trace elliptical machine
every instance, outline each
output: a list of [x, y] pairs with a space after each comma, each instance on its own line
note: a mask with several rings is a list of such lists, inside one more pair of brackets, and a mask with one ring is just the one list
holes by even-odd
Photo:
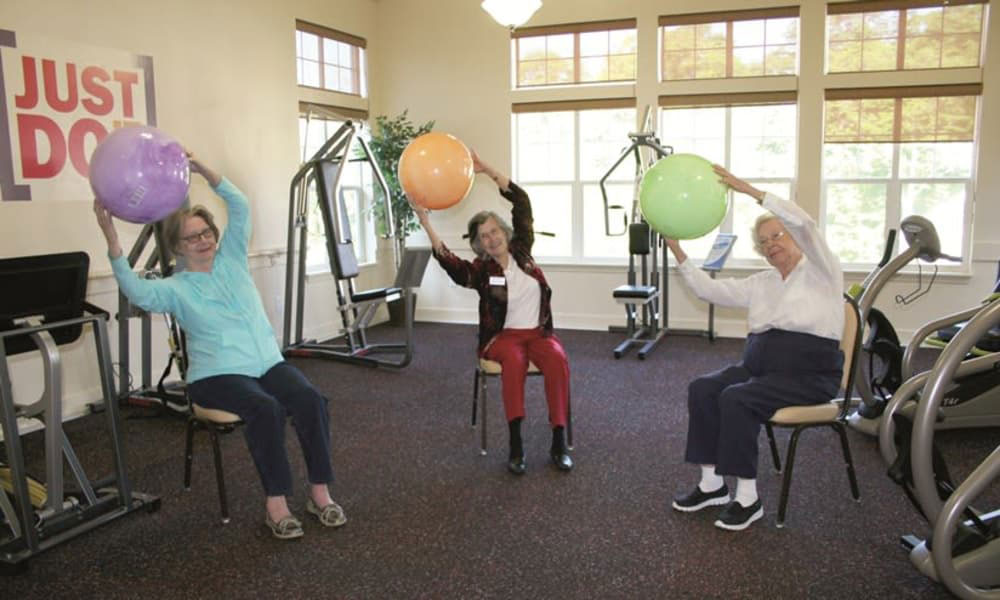
[[[866, 279], [863, 290], [857, 300], [862, 322], [872, 326], [875, 301], [886, 284], [906, 265], [916, 258], [932, 264], [940, 259], [955, 261], [959, 259], [941, 253], [939, 239], [934, 225], [924, 217], [912, 215], [901, 221], [900, 228], [909, 247], [887, 262], [886, 258], [891, 252], [894, 236], [890, 235], [886, 254], [878, 267]], [[848, 424], [854, 429], [872, 436], [877, 435], [880, 419], [888, 400], [888, 395], [892, 390], [888, 390], [879, 397], [874, 394], [871, 378], [866, 376], [861, 370], [863, 361], [857, 361], [856, 390], [860, 398], [860, 404], [856, 412], [848, 416]], [[909, 302], [927, 292], [934, 281], [933, 277], [925, 290], [922, 286], [919, 294], [912, 294], [905, 299], [896, 299], [900, 302]], [[908, 347], [912, 348], [919, 346], [919, 340], [914, 340]], [[905, 381], [905, 377], [898, 380]]]
[[[962, 598], [1000, 598], [1000, 507], [984, 513], [970, 505], [1000, 477], [1000, 446], [994, 449], [957, 487], [952, 484], [943, 460], [934, 445], [935, 432], [948, 418], [944, 406], [955, 383], [969, 367], [968, 353], [985, 333], [1000, 325], [1000, 298], [995, 298], [976, 313], [943, 350], [933, 368], [923, 378], [921, 401], [915, 405], [911, 434], [901, 441], [899, 460], [890, 468], [890, 476], [902, 486], [917, 508], [933, 527], [933, 535], [925, 540], [906, 535], [901, 540], [910, 550], [910, 560], [919, 571], [944, 585], [953, 593]], [[890, 402], [883, 416], [883, 421], [895, 421], [902, 435], [910, 420], [894, 411], [900, 402]], [[990, 368], [1000, 373], [1000, 353], [993, 353]], [[898, 394], [917, 379], [912, 377], [900, 389]]]

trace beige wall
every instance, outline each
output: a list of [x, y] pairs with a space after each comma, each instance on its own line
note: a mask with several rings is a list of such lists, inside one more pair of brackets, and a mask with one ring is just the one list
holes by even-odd
[[[365, 109], [366, 101], [331, 93], [300, 91], [296, 84], [294, 34], [296, 17], [366, 37], [371, 55], [377, 48], [375, 0], [250, 0], [238, 3], [219, 0], [179, 0], [175, 2], [124, 2], [116, 0], [45, 0], [41, 3], [13, 0], [0, 3], [0, 27], [22, 35], [43, 36], [74, 44], [104, 47], [153, 57], [158, 127], [179, 140], [243, 189], [251, 199], [254, 225], [251, 265], [272, 323], [280, 327], [283, 304], [284, 264], [289, 182], [298, 165], [298, 100], [304, 99]], [[89, 196], [74, 198], [42, 198], [29, 202], [0, 202], [0, 257], [84, 249], [91, 257], [90, 301], [113, 312], [117, 306], [117, 291], [105, 256], [106, 248], [94, 221]], [[64, 351], [66, 415], [84, 412], [85, 403], [100, 398], [91, 341], [88, 336]], [[16, 401], [33, 402], [40, 393], [40, 361], [31, 355], [11, 358]], [[152, 343], [154, 382], [166, 363], [166, 338], [160, 316], [155, 317]], [[332, 312], [314, 302], [308, 323], [311, 334], [333, 334], [336, 329]], [[226, 211], [200, 178], [191, 188], [192, 201], [206, 204], [221, 216]], [[331, 277], [311, 277], [309, 298], [332, 294]], [[138, 322], [132, 324], [132, 378], [138, 384]], [[126, 249], [132, 245], [139, 226], [119, 224]], [[116, 328], [112, 325], [113, 353], [117, 361]]]
[[[405, 0], [380, 0], [376, 6], [380, 39], [380, 59], [373, 71], [380, 92], [373, 102], [377, 111], [392, 114], [408, 108], [415, 121], [437, 119], [437, 128], [457, 135], [502, 170], [511, 170], [510, 107], [511, 102], [580, 97], [584, 94], [612, 97], [636, 95], [639, 107], [655, 103], [658, 94], [715, 90], [718, 82], [659, 83], [657, 75], [657, 17], [666, 10], [664, 3], [653, 0], [547, 0], [527, 26], [634, 17], [638, 18], [639, 76], [636, 85], [536, 91], [511, 91], [509, 35], [474, 3], [455, 0], [412, 2]], [[916, 278], [905, 276], [887, 287], [877, 305], [887, 311], [904, 337], [931, 318], [975, 304], [993, 287], [1000, 250], [1000, 203], [993, 198], [1000, 194], [1000, 174], [990, 168], [1000, 157], [1000, 44], [991, 38], [982, 77], [984, 87], [975, 211], [973, 273], [938, 278], [931, 292], [912, 306], [896, 306], [891, 299], [898, 293], [904, 294], [916, 287]], [[820, 215], [820, 180], [822, 93], [828, 76], [822, 75], [825, 2], [802, 2], [802, 78], [789, 78], [780, 85], [799, 91], [800, 117], [797, 200], [814, 215]], [[548, 264], [544, 267], [553, 289], [556, 327], [599, 329], [625, 323], [622, 309], [611, 300], [611, 289], [624, 282], [624, 268]], [[433, 264], [428, 270], [418, 305], [418, 319], [472, 322], [477, 318], [473, 293], [453, 286]], [[438, 231], [452, 248], [467, 247], [460, 237], [469, 216], [482, 208], [503, 208], [492, 186], [480, 178], [470, 197], [457, 207], [433, 215]], [[672, 272], [670, 322], [675, 327], [705, 328], [708, 308], [685, 290]], [[678, 13], [789, 5], [786, 0], [680, 0], [669, 3], [669, 11]], [[726, 335], [745, 334], [745, 315], [737, 311], [719, 311], [716, 327]], [[927, 83], [926, 74], [914, 73], [894, 83]], [[991, 11], [989, 32], [1000, 32], [1000, 11]], [[735, 90], [753, 90], [757, 82], [750, 80], [731, 84]], [[722, 276], [745, 276], [749, 271], [730, 270]], [[861, 280], [863, 274], [848, 274], [848, 283]], [[415, 234], [413, 243], [427, 243], [423, 237]]]

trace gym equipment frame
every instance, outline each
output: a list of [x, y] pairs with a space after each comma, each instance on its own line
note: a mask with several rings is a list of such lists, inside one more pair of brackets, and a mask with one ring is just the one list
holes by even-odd
[[[404, 368], [412, 360], [413, 298], [412, 288], [419, 286], [430, 251], [407, 251], [403, 257], [393, 257], [398, 266], [395, 286], [361, 291], [355, 290], [354, 279], [360, 272], [353, 247], [348, 216], [345, 208], [341, 180], [345, 167], [352, 162], [368, 162], [383, 196], [389, 239], [394, 235], [390, 192], [371, 150], [353, 122], [347, 120], [295, 174], [291, 180], [284, 313], [283, 351], [286, 356], [333, 359], [370, 367]], [[315, 190], [315, 200], [319, 204], [331, 272], [334, 277], [342, 328], [336, 337], [323, 342], [303, 339], [308, 215], [311, 188]], [[399, 300], [404, 302], [405, 340], [400, 343], [370, 343], [367, 338], [367, 328], [380, 305]]]
[[[108, 313], [85, 301], [89, 259], [83, 252], [0, 259], [0, 288], [10, 291], [0, 296], [0, 419], [13, 504], [0, 489], [0, 510], [10, 534], [0, 531], [0, 571], [13, 574], [26, 569], [28, 558], [103, 524], [142, 508], [150, 512], [159, 509], [159, 498], [134, 492], [128, 479], [121, 437], [118, 403], [115, 397], [107, 327]], [[111, 475], [91, 481], [62, 428], [62, 367], [59, 346], [77, 341], [85, 324], [93, 327], [98, 372], [105, 406], [104, 413], [113, 466]], [[14, 403], [8, 356], [39, 350], [43, 362], [44, 388], [41, 399], [27, 406]], [[18, 420], [32, 419], [44, 420], [45, 486], [27, 477]], [[69, 491], [63, 480], [63, 466], [69, 467], [77, 487]]]

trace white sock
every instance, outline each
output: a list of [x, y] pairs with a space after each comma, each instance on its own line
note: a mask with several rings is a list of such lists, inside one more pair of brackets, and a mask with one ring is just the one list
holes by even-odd
[[721, 488], [725, 483], [724, 479], [715, 473], [715, 465], [701, 465], [701, 479], [698, 486], [701, 491], [706, 493], [715, 491]]
[[742, 507], [748, 507], [755, 503], [758, 499], [756, 483], [756, 479], [750, 479], [738, 478], [735, 499]]

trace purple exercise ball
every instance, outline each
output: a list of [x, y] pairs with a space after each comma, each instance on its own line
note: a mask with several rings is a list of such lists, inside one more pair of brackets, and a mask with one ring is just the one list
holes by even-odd
[[190, 178], [189, 162], [184, 149], [179, 142], [155, 128], [147, 126], [130, 126], [114, 130], [98, 144], [91, 158], [89, 169], [90, 184], [99, 202], [116, 217], [134, 223], [151, 223], [161, 220], [181, 207], [187, 198]]

